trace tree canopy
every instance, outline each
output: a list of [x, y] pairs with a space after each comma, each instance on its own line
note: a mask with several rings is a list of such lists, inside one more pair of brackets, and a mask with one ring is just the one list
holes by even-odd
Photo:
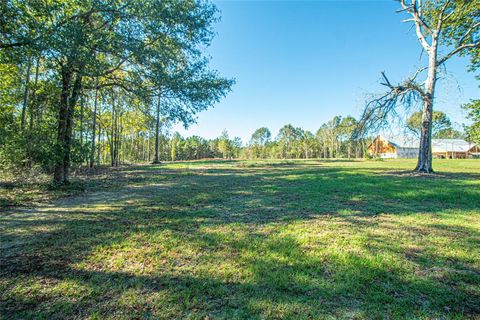
[[468, 139], [473, 142], [480, 144], [480, 100], [473, 100], [469, 103], [464, 105], [463, 107], [468, 113], [468, 117], [472, 122], [471, 126], [467, 126], [466, 131]]
[[[213, 4], [203, 1], [189, 0], [185, 1], [161, 0], [138, 1], [128, 0], [82, 1], [78, 0], [42, 2], [32, 0], [20, 1], [3, 1], [1, 5], [0, 55], [2, 68], [14, 74], [20, 74], [25, 80], [15, 85], [24, 93], [10, 92], [9, 98], [15, 100], [9, 113], [14, 114], [17, 106], [21, 109], [21, 125], [23, 133], [26, 114], [40, 108], [51, 108], [51, 117], [46, 120], [57, 123], [49, 128], [50, 132], [56, 127], [55, 158], [55, 181], [59, 183], [68, 181], [68, 174], [75, 137], [73, 133], [77, 121], [76, 112], [79, 102], [91, 99], [96, 107], [98, 102], [105, 103], [106, 99], [101, 96], [108, 92], [112, 120], [110, 124], [114, 131], [120, 130], [125, 116], [125, 103], [118, 102], [129, 100], [128, 108], [135, 106], [143, 113], [148, 113], [160, 95], [163, 100], [161, 111], [162, 116], [173, 122], [180, 121], [186, 126], [195, 121], [195, 114], [211, 106], [227, 93], [233, 84], [233, 80], [223, 78], [215, 71], [208, 68], [209, 61], [204, 55], [202, 48], [208, 46], [214, 34], [212, 26], [218, 19], [217, 9]], [[48, 84], [53, 90], [48, 93], [53, 95], [51, 101], [38, 101], [41, 86]], [[35, 73], [35, 89], [31, 88], [32, 73]], [[99, 129], [94, 125], [93, 140]], [[9, 126], [15, 127], [15, 120], [11, 120]], [[95, 124], [97, 110], [93, 107]], [[111, 135], [113, 140], [120, 145], [117, 138]], [[83, 104], [81, 116], [85, 116]], [[8, 111], [2, 110], [5, 116]]]
[[[451, 121], [445, 113], [441, 111], [434, 111], [432, 118], [433, 123], [432, 128], [432, 137], [436, 139], [451, 138], [463, 138], [462, 133], [454, 129], [452, 125]], [[421, 112], [414, 112], [407, 120], [406, 126], [415, 136], [420, 137], [420, 130], [422, 122], [422, 116]]]

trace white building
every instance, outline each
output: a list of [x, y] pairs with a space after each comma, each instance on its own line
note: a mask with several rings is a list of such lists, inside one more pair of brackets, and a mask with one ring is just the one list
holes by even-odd
[[441, 158], [462, 158], [477, 157], [480, 153], [480, 149], [477, 145], [473, 144], [461, 139], [432, 139], [432, 153], [434, 157]]
[[[379, 135], [372, 142], [368, 147], [368, 151], [371, 156], [383, 158], [418, 158], [419, 139], [404, 137], [399, 137], [391, 139]], [[461, 139], [432, 139], [432, 155], [437, 158], [469, 158], [480, 157], [480, 147], [474, 144]]]

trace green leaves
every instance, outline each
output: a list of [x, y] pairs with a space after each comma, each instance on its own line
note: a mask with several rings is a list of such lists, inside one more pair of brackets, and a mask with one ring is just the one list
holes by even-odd
[[[92, 92], [115, 92], [115, 97], [123, 104], [117, 107], [123, 123], [135, 125], [147, 136], [151, 128], [145, 128], [145, 123], [149, 122], [149, 108], [160, 94], [162, 103], [162, 117], [172, 122], [181, 122], [186, 126], [195, 121], [195, 115], [211, 106], [227, 94], [235, 81], [219, 76], [217, 72], [208, 68], [209, 60], [204, 57], [203, 49], [208, 46], [214, 34], [212, 26], [219, 19], [215, 5], [202, 0], [149, 0], [145, 1], [129, 0], [13, 0], [1, 2], [0, 23], [0, 68], [5, 70], [18, 69], [22, 74], [26, 62], [41, 60], [42, 68], [36, 93], [36, 101], [43, 97], [41, 88], [51, 88], [47, 98], [33, 103], [56, 113], [57, 118], [46, 118], [51, 135], [59, 131], [57, 144], [63, 146], [59, 152], [59, 159], [65, 159], [67, 168], [69, 162], [70, 144], [83, 155], [86, 147], [84, 121], [89, 115], [83, 111], [75, 113], [79, 97], [93, 96]], [[15, 123], [15, 113], [22, 107], [19, 93], [26, 92], [24, 83], [4, 81], [11, 91], [7, 93], [13, 107], [5, 113]], [[113, 103], [102, 101], [102, 105], [98, 112], [100, 125], [110, 125], [100, 113], [113, 114]], [[82, 144], [75, 141], [75, 130], [79, 130]], [[50, 100], [52, 94], [57, 96]]]
[[[451, 121], [445, 113], [441, 111], [434, 111], [432, 117], [432, 137], [437, 139], [446, 138], [461, 138], [461, 133], [453, 129]], [[406, 127], [413, 133], [419, 137], [422, 120], [422, 112], [415, 112], [407, 119]]]
[[466, 0], [451, 1], [443, 0], [441, 1], [427, 1], [424, 5], [426, 9], [424, 15], [432, 25], [437, 26], [441, 17], [443, 17], [443, 21], [441, 25], [441, 31], [440, 41], [446, 48], [453, 49], [464, 47], [458, 54], [471, 57], [471, 69], [474, 70], [480, 66], [480, 5], [478, 1]]
[[467, 117], [473, 122], [470, 126], [466, 127], [466, 132], [468, 137], [470, 141], [480, 144], [480, 100], [472, 100], [471, 102], [463, 106], [463, 110], [464, 108], [468, 113]]

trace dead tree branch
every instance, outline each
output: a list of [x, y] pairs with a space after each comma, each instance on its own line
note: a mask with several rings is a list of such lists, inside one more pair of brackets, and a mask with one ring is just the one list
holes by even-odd
[[425, 32], [432, 34], [431, 29], [422, 17], [421, 12], [421, 8], [419, 9], [418, 5], [416, 0], [412, 0], [410, 4], [407, 4], [405, 0], [399, 0], [402, 7], [402, 11], [408, 12], [412, 17], [411, 19], [403, 20], [406, 22], [414, 22], [415, 27], [417, 36], [421, 44], [425, 51], [429, 52], [432, 46], [428, 42], [426, 38]]
[[[381, 84], [387, 87], [388, 91], [382, 95], [371, 98], [367, 102], [357, 127], [354, 132], [354, 138], [360, 138], [365, 137], [368, 133], [377, 131], [390, 124], [388, 120], [397, 116], [399, 107], [403, 107], [404, 109], [408, 109], [423, 99], [425, 94], [422, 87], [411, 78], [408, 79], [401, 84], [393, 85], [385, 74], [386, 73], [382, 72], [382, 80]], [[422, 72], [421, 68], [417, 73]]]

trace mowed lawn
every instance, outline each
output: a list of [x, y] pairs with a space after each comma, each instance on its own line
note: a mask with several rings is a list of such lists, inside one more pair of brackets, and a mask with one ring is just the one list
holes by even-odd
[[372, 318], [463, 319], [480, 318], [480, 160], [438, 160], [433, 163], [438, 174], [431, 176], [416, 176], [409, 173], [415, 162], [406, 160], [349, 162], [349, 161], [222, 161], [186, 162], [122, 167], [112, 175], [112, 183], [46, 204], [5, 209], [0, 214], [0, 319], [321, 319], [328, 318], [363, 319]]

